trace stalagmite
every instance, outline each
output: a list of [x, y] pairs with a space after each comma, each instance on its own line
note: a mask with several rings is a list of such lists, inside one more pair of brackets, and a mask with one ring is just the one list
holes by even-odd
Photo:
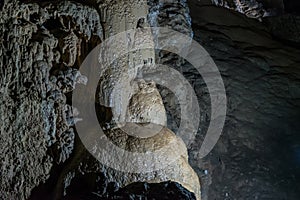
[[[154, 82], [147, 82], [141, 78], [139, 72], [145, 69], [154, 68], [155, 52], [153, 40], [149, 35], [144, 32], [143, 28], [149, 26], [146, 21], [149, 9], [146, 1], [135, 1], [131, 0], [113, 4], [107, 1], [106, 13], [107, 19], [105, 19], [105, 35], [109, 37], [130, 29], [136, 29], [136, 33], [132, 39], [128, 42], [134, 45], [148, 41], [152, 41], [152, 49], [142, 50], [128, 53], [126, 56], [121, 56], [113, 65], [103, 66], [102, 73], [102, 78], [100, 82], [100, 92], [98, 100], [102, 106], [111, 108], [113, 116], [111, 125], [105, 128], [105, 134], [116, 145], [129, 151], [145, 153], [161, 149], [166, 145], [171, 143], [172, 145], [165, 154], [163, 158], [154, 158], [152, 162], [166, 162], [174, 157], [174, 161], [162, 169], [137, 174], [122, 172], [122, 174], [114, 173], [116, 175], [111, 177], [111, 181], [117, 182], [122, 187], [134, 182], [143, 182], [156, 183], [170, 180], [179, 183], [192, 192], [200, 200], [200, 186], [198, 176], [189, 165], [187, 151], [184, 142], [166, 127], [166, 112], [160, 95]], [[156, 134], [147, 131], [147, 127], [153, 131], [154, 127], [161, 127]], [[141, 163], [142, 168], [145, 163]], [[128, 160], [127, 162], [136, 162]], [[104, 157], [107, 155], [100, 155]]]

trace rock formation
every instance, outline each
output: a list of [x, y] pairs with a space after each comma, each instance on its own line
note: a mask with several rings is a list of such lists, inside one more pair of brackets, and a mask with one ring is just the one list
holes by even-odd
[[0, 16], [1, 36], [0, 56], [1, 76], [1, 135], [0, 143], [2, 147], [0, 156], [1, 162], [1, 199], [25, 199], [29, 197], [33, 189], [47, 180], [55, 163], [61, 163], [67, 160], [73, 151], [75, 134], [72, 127], [76, 121], [72, 113], [72, 108], [65, 95], [74, 89], [75, 83], [84, 81], [77, 70], [78, 64], [84, 55], [84, 46], [91, 42], [86, 42], [94, 39], [96, 43], [103, 38], [99, 15], [95, 10], [77, 3], [65, 2], [52, 4], [46, 2], [25, 4], [14, 0], [5, 1], [1, 8]]
[[[122, 55], [112, 65], [104, 62], [104, 67], [102, 64], [99, 86], [100, 93], [97, 99], [101, 106], [111, 109], [112, 113], [112, 120], [107, 122], [111, 125], [105, 128], [104, 132], [111, 140], [116, 145], [129, 151], [144, 153], [153, 152], [162, 149], [168, 144], [168, 151], [163, 153], [163, 156], [149, 160], [146, 164], [142, 162], [138, 167], [145, 168], [145, 172], [139, 168], [140, 173], [133, 174], [131, 168], [127, 169], [124, 165], [124, 172], [114, 172], [115, 176], [107, 175], [111, 177], [111, 181], [116, 182], [122, 187], [134, 182], [153, 182], [157, 183], [171, 180], [180, 184], [195, 194], [198, 200], [201, 198], [200, 193], [200, 186], [198, 178], [196, 174], [188, 164], [188, 159], [187, 150], [184, 143], [171, 131], [165, 128], [166, 124], [166, 115], [162, 100], [154, 82], [147, 83], [144, 79], [139, 79], [139, 73], [144, 70], [155, 68], [155, 55], [154, 42], [148, 29], [144, 29], [148, 26], [147, 18], [149, 10], [147, 1], [129, 1], [114, 4], [113, 6], [108, 2], [107, 12], [110, 17], [106, 21], [107, 27], [104, 31], [107, 36], [114, 35], [130, 29], [137, 29], [133, 37], [128, 36], [128, 46], [132, 45], [138, 50]], [[148, 172], [149, 166], [158, 162], [170, 162], [167, 167], [157, 170], [153, 166], [153, 171]], [[108, 48], [115, 48], [121, 52], [121, 45], [118, 46], [108, 47], [100, 53], [100, 60], [113, 53]], [[138, 47], [147, 42], [150, 49], [141, 49]], [[107, 155], [99, 151], [101, 158], [107, 157], [107, 161], [112, 159]], [[127, 162], [140, 162], [137, 160], [128, 158]], [[123, 17], [118, 17], [119, 13]]]
[[[48, 0], [0, 0], [0, 126], [1, 130], [0, 141], [0, 199], [141, 199], [145, 198], [168, 199], [199, 199], [198, 175], [201, 180], [201, 199], [299, 199], [300, 162], [299, 117], [300, 78], [299, 65], [299, 0], [189, 0], [149, 0], [145, 1], [83, 0], [66, 1]], [[210, 115], [210, 99], [205, 82], [191, 65], [176, 55], [163, 51], [134, 52], [128, 57], [133, 58], [138, 54], [152, 59], [141, 59], [131, 65], [126, 65], [126, 57], [120, 58], [117, 66], [122, 66], [129, 76], [124, 76], [123, 72], [111, 74], [112, 65], [108, 65], [99, 84], [106, 85], [133, 80], [127, 87], [128, 106], [112, 110], [109, 100], [121, 94], [108, 90], [99, 91], [95, 105], [100, 122], [108, 138], [117, 145], [133, 152], [143, 152], [147, 149], [159, 149], [173, 141], [178, 149], [168, 152], [173, 156], [177, 151], [183, 156], [163, 171], [140, 174], [119, 172], [101, 164], [86, 150], [79, 137], [75, 125], [80, 119], [80, 108], [72, 107], [72, 93], [77, 86], [88, 81], [79, 71], [82, 62], [92, 49], [114, 34], [131, 28], [139, 30], [137, 38], [152, 40], [152, 38], [142, 38], [143, 28], [148, 26], [166, 26], [194, 38], [208, 51], [218, 66], [225, 84], [228, 100], [228, 112], [223, 134], [212, 152], [204, 159], [199, 158], [198, 153], [209, 123]], [[132, 65], [135, 70], [145, 65], [149, 67], [154, 62], [171, 66], [182, 74], [194, 88], [200, 107], [200, 126], [194, 143], [187, 149], [181, 140], [174, 135], [180, 123], [180, 105], [174, 94], [166, 87], [142, 80], [139, 70], [127, 71]], [[137, 123], [142, 130], [157, 123], [161, 132], [146, 140], [151, 132], [140, 136], [135, 132]], [[110, 123], [113, 117], [122, 124]], [[160, 113], [147, 112], [152, 108]], [[155, 142], [160, 135], [159, 143]]]
[[[76, 118], [76, 108], [71, 107], [70, 96], [77, 83], [84, 83], [88, 81], [79, 73], [78, 69], [84, 58], [94, 46], [112, 35], [132, 28], [141, 29], [148, 24], [147, 20], [149, 9], [146, 1], [132, 1], [115, 3], [114, 1], [92, 2], [83, 5], [81, 1], [76, 2], [62, 1], [64, 2], [31, 1], [21, 2], [12, 0], [1, 3], [1, 47], [0, 51], [1, 59], [1, 99], [2, 127], [0, 143], [3, 147], [1, 153], [1, 177], [6, 177], [1, 179], [1, 198], [8, 199], [27, 199], [31, 195], [32, 190], [41, 185], [54, 173], [59, 173], [54, 198], [59, 198], [74, 176], [74, 170], [77, 171], [78, 166], [70, 167], [60, 172], [55, 172], [69, 160], [77, 160], [72, 155], [85, 151], [76, 146], [74, 126], [79, 119]], [[133, 94], [128, 108], [122, 108], [117, 111], [121, 120], [137, 123], [155, 123], [166, 126], [166, 117], [161, 98], [157, 90], [145, 91], [144, 83], [139, 82], [137, 86], [141, 91]], [[148, 176], [130, 178], [126, 181], [119, 180], [120, 175], [111, 177], [122, 186], [138, 180], [143, 181], [157, 182], [171, 180], [176, 181], [182, 174], [177, 174], [181, 168], [186, 168], [197, 183], [197, 176], [188, 165], [186, 149], [182, 146], [184, 156], [179, 168], [168, 176], [161, 171], [161, 178]], [[197, 184], [179, 180], [199, 196], [200, 192]], [[141, 53], [150, 60], [155, 60], [155, 51]], [[137, 141], [128, 142], [130, 150]], [[137, 71], [130, 74], [131, 79], [136, 76]], [[108, 176], [115, 174], [109, 170]], [[169, 131], [171, 138], [176, 136]], [[107, 96], [101, 95], [105, 102]], [[154, 109], [150, 113], [142, 110], [149, 110]], [[136, 37], [142, 38], [142, 34]], [[118, 71], [112, 75], [118, 75]], [[154, 104], [150, 105], [153, 99]]]

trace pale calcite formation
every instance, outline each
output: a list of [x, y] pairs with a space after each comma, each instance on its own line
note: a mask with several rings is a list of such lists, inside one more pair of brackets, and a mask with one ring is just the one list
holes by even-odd
[[126, 122], [143, 123], [152, 123], [165, 126], [167, 121], [166, 114], [162, 99], [155, 85], [155, 82], [151, 82], [147, 83], [143, 80], [138, 80], [134, 86], [136, 91], [132, 96], [129, 103], [126, 116]]
[[[123, 172], [109, 173], [108, 177], [109, 181], [117, 182], [122, 187], [134, 182], [143, 182], [156, 183], [163, 182], [168, 180], [180, 183], [184, 187], [195, 194], [197, 199], [201, 199], [200, 190], [200, 185], [198, 176], [190, 166], [188, 162], [188, 156], [186, 147], [183, 141], [170, 130], [166, 127], [162, 127], [161, 131], [152, 137], [146, 138], [139, 138], [130, 136], [121, 129], [114, 129], [105, 131], [106, 136], [117, 146], [131, 152], [137, 152], [142, 153], [158, 151], [163, 151], [163, 153], [152, 161], [150, 160], [146, 165], [154, 164], [158, 162], [162, 165], [166, 165], [165, 168], [153, 171], [142, 173], [127, 173]], [[146, 170], [150, 168], [143, 163], [139, 164]], [[108, 155], [107, 160], [111, 159]], [[107, 155], [100, 155], [105, 157]], [[127, 161], [131, 163], [131, 160]], [[132, 162], [136, 162], [133, 159]]]
[[[143, 68], [148, 67], [152, 67], [152, 63], [155, 59], [154, 43], [149, 32], [145, 33], [144, 26], [147, 26], [147, 18], [148, 10], [147, 1], [121, 1], [117, 3], [115, 1], [107, 0], [101, 7], [105, 14], [104, 14], [103, 19], [105, 23], [104, 30], [104, 34], [107, 40], [109, 40], [111, 36], [114, 36], [127, 30], [136, 29], [134, 35], [129, 35], [125, 38], [118, 38], [118, 41], [107, 42], [109, 50], [103, 52], [99, 57], [100, 63], [102, 63], [101, 70], [100, 92], [98, 100], [102, 106], [111, 107], [114, 114], [114, 120], [120, 122], [124, 122], [126, 117], [126, 109], [132, 96], [135, 92], [132, 84], [134, 80]], [[113, 63], [108, 63], [104, 60], [121, 52], [124, 54], [115, 59]], [[144, 45], [146, 42], [150, 49], [140, 49], [139, 47]], [[128, 48], [137, 50], [129, 52], [123, 50]], [[112, 44], [118, 44], [115, 46]]]
[[[98, 102], [103, 106], [112, 108], [114, 125], [105, 131], [105, 135], [118, 147], [127, 151], [134, 152], [145, 153], [160, 150], [162, 151], [161, 156], [155, 157], [149, 161], [130, 160], [130, 157], [125, 161], [129, 163], [142, 162], [134, 166], [145, 167], [144, 173], [108, 172], [109, 181], [117, 182], [122, 187], [134, 182], [142, 182], [157, 183], [170, 180], [179, 183], [192, 192], [194, 192], [197, 199], [200, 199], [200, 186], [198, 177], [188, 163], [188, 156], [186, 147], [183, 141], [170, 130], [166, 128], [166, 113], [162, 99], [156, 87], [154, 82], [145, 82], [139, 74], [142, 69], [154, 68], [153, 62], [155, 59], [155, 48], [144, 50], [137, 50], [133, 52], [126, 52], [126, 56], [121, 56], [113, 63], [106, 63], [102, 68], [102, 72], [99, 85], [100, 91]], [[107, 4], [101, 8], [106, 12], [104, 19], [105, 23], [105, 35], [109, 37], [130, 29], [136, 29], [136, 35], [124, 39], [128, 41], [120, 41], [120, 46], [123, 46], [122, 42], [137, 46], [145, 42], [149, 42], [149, 46], [154, 46], [153, 39], [150, 34], [144, 32], [143, 28], [147, 26], [146, 19], [149, 9], [146, 1], [137, 1], [133, 0], [110, 3], [113, 1], [107, 0]], [[151, 171], [145, 169], [152, 168], [148, 166], [152, 164], [155, 169], [155, 164], [161, 162], [166, 164], [164, 168]], [[110, 156], [99, 151], [99, 156], [103, 159], [111, 160]], [[110, 55], [112, 51], [108, 50], [100, 55], [100, 61], [105, 57]], [[153, 127], [159, 127], [156, 131]], [[119, 159], [113, 159], [115, 163]], [[116, 46], [117, 50], [122, 47]]]

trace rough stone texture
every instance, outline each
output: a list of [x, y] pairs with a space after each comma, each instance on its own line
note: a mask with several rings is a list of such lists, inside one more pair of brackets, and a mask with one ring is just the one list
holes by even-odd
[[[82, 146], [76, 147], [74, 125], [78, 120], [74, 114], [79, 113], [70, 104], [70, 95], [76, 83], [83, 83], [87, 81], [77, 70], [85, 54], [91, 50], [91, 46], [104, 39], [103, 33], [107, 37], [130, 28], [143, 29], [144, 24], [143, 20], [147, 15], [148, 9], [146, 1], [136, 2], [121, 2], [116, 4], [111, 1], [100, 2], [99, 8], [103, 17], [101, 22], [99, 14], [96, 10], [78, 3], [65, 1], [60, 3], [56, 2], [51, 3], [45, 1], [34, 3], [30, 0], [30, 4], [19, 4], [25, 7], [26, 12], [20, 18], [25, 20], [36, 29], [31, 32], [38, 32], [33, 36], [28, 38], [32, 44], [36, 39], [37, 43], [47, 41], [51, 48], [42, 46], [38, 50], [37, 61], [41, 60], [37, 65], [46, 68], [44, 78], [49, 81], [44, 83], [46, 92], [44, 99], [39, 99], [34, 104], [41, 104], [42, 113], [44, 117], [45, 125], [41, 130], [44, 137], [44, 148], [39, 149], [44, 157], [49, 158], [49, 163], [55, 167], [48, 167], [45, 173], [45, 178], [33, 177], [37, 174], [29, 174], [26, 178], [37, 178], [36, 182], [18, 188], [26, 188], [25, 194], [20, 193], [15, 197], [27, 198], [34, 187], [39, 186], [31, 196], [32, 200], [45, 193], [43, 188], [47, 185], [53, 186], [51, 182], [55, 182], [55, 189], [50, 198], [59, 199], [65, 194], [72, 181], [78, 173], [84, 174], [88, 170], [79, 168], [83, 164], [89, 167], [94, 161], [89, 161], [84, 158], [78, 159], [84, 150]], [[160, 171], [161, 178], [153, 177], [148, 174], [143, 176], [118, 173], [99, 164], [99, 169], [94, 169], [93, 172], [98, 172], [105, 175], [106, 182], [113, 181], [123, 186], [137, 180], [158, 182], [173, 179], [183, 183], [200, 198], [199, 183], [197, 176], [190, 167], [187, 160], [187, 153], [182, 142], [181, 145], [185, 155], [175, 167]], [[166, 121], [165, 113], [158, 92], [154, 90], [157, 102], [152, 105], [147, 105], [151, 109], [161, 112], [155, 120], [153, 112], [148, 116], [149, 120], [140, 122], [154, 122], [165, 125]], [[140, 93], [133, 93], [132, 99], [143, 99], [150, 94], [145, 87], [140, 87]], [[154, 60], [154, 51], [137, 52], [144, 58]], [[2, 185], [8, 185], [8, 189], [3, 189], [5, 195], [10, 195], [13, 191], [4, 191], [12, 188], [5, 181]], [[121, 65], [115, 65], [120, 68], [128, 64], [125, 57], [120, 60]], [[8, 2], [3, 6], [10, 7], [20, 2]], [[127, 115], [135, 115], [137, 110], [129, 109]], [[135, 37], [143, 42], [143, 32]], [[129, 81], [136, 76], [137, 70], [130, 75]], [[146, 112], [142, 111], [137, 115], [140, 119]], [[101, 98], [109, 97], [109, 89]], [[126, 114], [126, 109], [122, 108], [119, 112]], [[14, 182], [18, 183], [22, 178], [17, 177]], [[111, 74], [117, 76], [118, 70]], [[48, 177], [45, 186], [42, 184]], [[38, 87], [40, 83], [32, 83]], [[22, 7], [15, 10], [23, 11]], [[40, 164], [47, 165], [46, 161]], [[14, 36], [19, 37], [15, 32]], [[134, 148], [135, 145], [128, 145]], [[5, 26], [9, 22], [4, 22]], [[152, 142], [157, 142], [158, 138]], [[18, 151], [13, 154], [18, 155]], [[25, 166], [19, 170], [24, 170]], [[43, 55], [44, 50], [47, 54]], [[4, 173], [3, 177], [8, 176]], [[33, 119], [36, 123], [38, 120]], [[173, 134], [173, 138], [177, 137]]]
[[[195, 168], [201, 180], [202, 194], [202, 199], [299, 199], [299, 145], [300, 141], [299, 134], [299, 115], [300, 99], [299, 86], [300, 82], [299, 57], [299, 48], [290, 45], [298, 41], [298, 37], [291, 37], [288, 30], [277, 29], [271, 23], [276, 23], [277, 18], [270, 18], [270, 27], [263, 23], [250, 19], [226, 9], [200, 5], [195, 1], [191, 1], [190, 5], [193, 24], [194, 38], [206, 48], [216, 63], [223, 77], [227, 93], [228, 105], [227, 120], [221, 137], [213, 151], [203, 160], [197, 159], [197, 149], [202, 140], [201, 134], [205, 134], [205, 130], [208, 123], [207, 118], [201, 118], [201, 130], [193, 148], [189, 149], [191, 165]], [[200, 95], [199, 101], [203, 116], [207, 115], [209, 120], [209, 98], [205, 89], [205, 85], [189, 66], [184, 66], [183, 72], [189, 80], [193, 80], [196, 93]], [[294, 27], [294, 20], [286, 20], [284, 25]], [[271, 35], [281, 35], [281, 41]], [[286, 44], [287, 40], [294, 41]], [[294, 35], [300, 31], [295, 31]]]
[[286, 13], [294, 14], [299, 15], [300, 13], [300, 5], [299, 1], [295, 0], [202, 0], [197, 2], [203, 6], [209, 6], [214, 5], [218, 6], [241, 13], [246, 16], [250, 18], [254, 18], [259, 20], [261, 21], [263, 17], [276, 16]]
[[87, 192], [82, 190], [82, 186], [78, 191], [73, 191], [72, 195], [65, 198], [67, 200], [100, 200], [98, 199], [105, 200], [109, 200], [113, 199], [117, 200], [144, 199], [157, 199], [170, 200], [177, 199], [192, 200], [196, 200], [195, 195], [191, 193], [180, 185], [180, 184], [168, 181], [170, 182], [154, 183], [143, 183], [141, 182], [133, 183], [125, 187], [120, 189], [116, 184], [110, 184], [106, 187], [108, 188], [107, 192], [103, 194]]
[[110, 37], [131, 29], [136, 29], [136, 34], [128, 36], [127, 40], [123, 40], [123, 38], [116, 42], [114, 40], [106, 43], [111, 45], [104, 49], [108, 49], [98, 56], [102, 64], [101, 75], [99, 83], [99, 91], [98, 100], [102, 106], [113, 107], [114, 121], [123, 122], [125, 121], [127, 107], [132, 96], [135, 91], [132, 82], [136, 79], [139, 72], [143, 67], [149, 67], [151, 64], [151, 60], [155, 59], [154, 50], [140, 50], [122, 55], [113, 62], [115, 63], [107, 63], [106, 61], [107, 57], [111, 57], [120, 52], [122, 52], [130, 46], [134, 46], [136, 48], [145, 43], [149, 44], [149, 47], [153, 46], [152, 38], [148, 34], [144, 34], [143, 27], [149, 26], [145, 20], [147, 16], [148, 10], [147, 1], [121, 1], [117, 3], [110, 1], [106, 1], [101, 7], [106, 13], [104, 32], [108, 40]]
[[245, 15], [250, 18], [255, 18], [260, 20], [261, 21], [263, 17], [275, 16], [280, 15], [284, 13], [290, 13], [299, 15], [300, 13], [300, 5], [299, 1], [295, 0], [204, 0], [202, 1], [198, 1], [203, 5], [211, 5], [211, 3], [217, 6], [225, 7], [226, 8], [232, 10], [234, 10]]
[[[212, 1], [215, 5], [224, 7], [230, 9], [234, 10], [243, 14], [250, 18], [255, 18], [260, 20], [264, 17], [270, 16], [271, 15], [275, 15], [279, 13], [282, 13], [284, 8], [282, 0], [276, 0], [272, 2], [272, 6], [275, 6], [270, 9], [266, 9], [261, 1], [253, 0], [227, 0], [229, 1], [223, 0], [212, 0]], [[268, 1], [264, 1], [265, 4]]]
[[[199, 99], [201, 110], [201, 124], [197, 138], [193, 146], [188, 150], [189, 161], [201, 180], [202, 199], [299, 199], [300, 160], [299, 117], [300, 104], [299, 39], [298, 17], [291, 15], [263, 18], [262, 23], [244, 16], [245, 10], [255, 17], [261, 7], [243, 5], [241, 14], [232, 12], [237, 6], [231, 3], [232, 9], [219, 8], [193, 0], [189, 1], [193, 24], [193, 32], [185, 1], [172, 2], [148, 1], [150, 7], [148, 16], [140, 15], [147, 18], [150, 25], [166, 25], [192, 36], [204, 46], [212, 56], [220, 70], [225, 83], [228, 97], [228, 115], [223, 134], [215, 148], [204, 160], [196, 157], [209, 122], [210, 110], [210, 99], [204, 82], [194, 69], [174, 55], [158, 52], [161, 63], [169, 63], [186, 77], [194, 87]], [[87, 53], [109, 33], [116, 30], [107, 24], [115, 6], [121, 11], [123, 5], [115, 5], [107, 8], [104, 2], [75, 0], [77, 3], [53, 1], [27, 1], [23, 3], [16, 1], [0, 2], [0, 67], [1, 71], [0, 80], [1, 146], [0, 199], [51, 199], [62, 199], [65, 193], [67, 199], [86, 199], [125, 198], [136, 198], [153, 197], [157, 191], [166, 191], [164, 183], [157, 184], [152, 191], [141, 194], [145, 189], [131, 189], [132, 185], [118, 192], [120, 184], [111, 182], [122, 175], [102, 166], [85, 150], [72, 126], [78, 119], [71, 114], [70, 92], [74, 89], [75, 83], [87, 81], [76, 71]], [[180, 120], [180, 110], [173, 94], [165, 88], [159, 87], [167, 112], [169, 129], [175, 130]], [[297, 13], [297, 1], [284, 1], [285, 12]], [[123, 24], [128, 20], [133, 28], [141, 28], [145, 25], [139, 17], [124, 19]], [[166, 186], [168, 192], [177, 194], [185, 189], [178, 184], [175, 188]], [[263, 1], [263, 9], [275, 8], [270, 1]], [[186, 199], [194, 195], [187, 192]], [[162, 199], [169, 196], [158, 195]], [[116, 23], [121, 22], [114, 18]]]
[[163, 182], [159, 184], [151, 183], [139, 183], [139, 182], [127, 186], [118, 191], [117, 193], [113, 195], [108, 197], [107, 199], [113, 199], [111, 198], [120, 199], [138, 199], [142, 198], [153, 199], [162, 199], [166, 200], [169, 199], [171, 200], [176, 199], [180, 199], [191, 200], [196, 199], [194, 195], [190, 193], [189, 192], [189, 191], [183, 188], [180, 184], [172, 182]]
[[[193, 32], [191, 26], [191, 20], [186, 0], [174, 1], [166, 1], [150, 0], [148, 2], [149, 6], [149, 10], [148, 21], [151, 27], [167, 27], [174, 30], [186, 35], [193, 37]], [[157, 86], [162, 97], [167, 114], [167, 122], [168, 126], [172, 131], [177, 132], [180, 122], [180, 107], [178, 99], [175, 96], [168, 88], [159, 85]], [[162, 51], [156, 50], [156, 58], [155, 62], [158, 64], [164, 64], [171, 67], [175, 66], [179, 68], [182, 67], [185, 62], [182, 58], [169, 52]]]
[[[1, 81], [1, 136], [0, 143], [2, 147], [0, 152], [1, 166], [1, 180], [0, 199], [25, 199], [29, 197], [33, 188], [46, 181], [55, 162], [60, 163], [65, 161], [71, 154], [74, 144], [74, 132], [72, 127], [77, 119], [73, 118], [70, 105], [66, 104], [66, 97], [64, 93], [70, 92], [74, 87], [75, 83], [84, 81], [75, 69], [68, 68], [71, 64], [74, 68], [76, 58], [80, 57], [81, 39], [90, 40], [93, 34], [101, 39], [102, 33], [98, 13], [92, 9], [79, 4], [67, 2], [42, 6], [35, 3], [31, 4], [23, 4], [18, 1], [5, 1], [0, 13], [1, 39], [0, 55]], [[75, 12], [74, 8], [81, 9], [81, 12]]]
[[187, 5], [187, 1], [185, 0], [174, 1], [172, 0], [161, 1], [157, 0], [150, 0], [148, 1], [149, 9], [149, 13], [147, 18], [150, 25], [150, 26], [157, 27], [168, 27], [173, 29], [179, 32], [187, 35], [192, 37], [191, 23], [191, 19], [189, 13], [189, 9]]

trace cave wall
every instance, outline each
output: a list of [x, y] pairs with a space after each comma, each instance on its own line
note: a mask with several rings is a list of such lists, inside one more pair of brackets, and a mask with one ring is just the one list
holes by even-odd
[[[206, 86], [200, 75], [185, 61], [167, 52], [157, 52], [157, 62], [168, 64], [182, 73], [193, 86], [198, 97], [201, 113], [200, 128], [195, 142], [189, 150], [189, 161], [200, 178], [202, 189], [202, 199], [299, 199], [299, 142], [300, 73], [299, 20], [296, 1], [289, 1], [270, 3], [270, 1], [247, 1], [254, 3], [250, 8], [246, 2], [239, 8], [229, 0], [227, 4], [221, 1], [213, 1], [218, 7], [212, 5], [210, 1], [189, 0], [189, 10], [185, 1], [160, 3], [159, 1], [148, 1], [149, 9], [148, 23], [152, 26], [168, 26], [180, 32], [194, 37], [210, 54], [218, 66], [226, 87], [228, 102], [228, 110], [226, 122], [222, 136], [214, 149], [205, 159], [199, 159], [198, 152], [209, 123], [210, 113], [210, 100]], [[107, 26], [107, 13], [104, 1], [22, 1], [8, 0], [0, 4], [1, 44], [0, 48], [1, 124], [0, 153], [1, 165], [0, 194], [2, 199], [60, 199], [64, 193], [68, 200], [90, 195], [94, 198], [126, 198], [132, 194], [141, 199], [151, 191], [170, 189], [176, 191], [186, 199], [195, 199], [194, 195], [185, 190], [182, 186], [171, 183], [152, 185], [143, 184], [129, 187], [117, 192], [119, 185], [108, 181], [109, 177], [105, 175], [114, 173], [100, 165], [85, 149], [74, 130], [74, 125], [77, 120], [70, 97], [76, 83], [83, 83], [87, 80], [79, 73], [78, 68], [88, 53], [106, 37], [113, 28]], [[165, 88], [159, 88], [168, 116], [168, 127], [173, 130], [177, 129], [180, 119], [180, 111], [174, 95]]]
[[[189, 2], [194, 37], [210, 54], [218, 66], [225, 84], [228, 102], [226, 123], [221, 137], [214, 149], [206, 158], [202, 159], [197, 158], [197, 142], [190, 152], [192, 166], [199, 169], [201, 175], [202, 199], [299, 199], [299, 193], [299, 122], [299, 108], [300, 104], [299, 81], [299, 36], [293, 36], [298, 33], [299, 17], [288, 14], [265, 18], [260, 22], [230, 9], [219, 7], [204, 5], [196, 1]], [[209, 101], [201, 78], [196, 78], [195, 89], [200, 99], [202, 111], [209, 115]], [[191, 79], [196, 76], [188, 67], [184, 73]], [[276, 25], [280, 21], [281, 26]], [[206, 120], [201, 123], [207, 124]], [[287, 31], [292, 29], [296, 31]]]
[[[78, 70], [85, 56], [98, 44], [105, 38], [130, 28], [136, 28], [140, 16], [145, 14], [144, 10], [135, 9], [136, 1], [116, 3], [112, 1], [78, 1], [74, 2], [66, 1], [29, 1], [21, 2], [12, 0], [1, 3], [1, 24], [2, 28], [1, 65], [2, 72], [1, 77], [2, 101], [1, 108], [2, 118], [1, 143], [4, 147], [1, 151], [2, 168], [1, 175], [1, 198], [8, 199], [38, 199], [42, 198], [51, 199], [72, 198], [78, 195], [85, 195], [95, 190], [104, 197], [114, 192], [130, 180], [133, 179], [137, 181], [147, 180], [151, 178], [152, 174], [137, 175], [127, 175], [108, 168], [98, 163], [87, 151], [79, 139], [74, 126], [79, 119], [75, 117], [81, 112], [72, 106], [71, 96], [76, 84], [89, 81]], [[157, 173], [156, 182], [160, 179], [170, 180], [163, 171]], [[186, 179], [184, 173], [176, 175], [173, 168], [169, 168], [173, 178], [177, 177]], [[76, 191], [78, 181], [87, 182], [87, 187], [82, 186], [82, 190]], [[184, 152], [185, 157], [181, 165], [185, 165], [188, 153]], [[177, 186], [179, 193], [185, 190], [181, 186]], [[200, 188], [195, 183], [196, 189], [199, 193]], [[142, 1], [140, 6], [147, 8]]]
[[27, 199], [34, 188], [43, 183], [50, 177], [51, 170], [68, 159], [73, 151], [75, 134], [73, 127], [76, 120], [73, 115], [71, 103], [67, 101], [67, 97], [74, 88], [76, 83], [85, 81], [78, 71], [80, 63], [89, 49], [97, 44], [103, 37], [99, 13], [94, 9], [74, 2], [48, 3], [43, 4], [34, 3], [26, 4], [19, 1], [5, 1], [1, 8], [0, 16], [1, 32], [0, 62], [1, 70], [1, 137], [0, 141], [1, 147], [1, 199]]

